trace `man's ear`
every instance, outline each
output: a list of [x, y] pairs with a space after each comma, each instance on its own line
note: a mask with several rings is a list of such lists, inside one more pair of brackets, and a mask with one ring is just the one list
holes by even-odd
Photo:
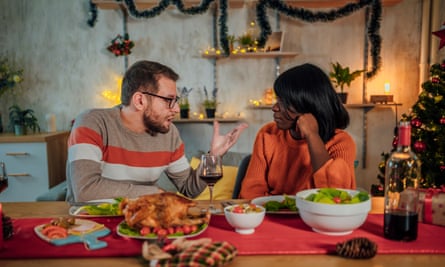
[[147, 98], [142, 94], [138, 92], [137, 92], [132, 95], [132, 100], [134, 107], [138, 110], [144, 110], [147, 104]]

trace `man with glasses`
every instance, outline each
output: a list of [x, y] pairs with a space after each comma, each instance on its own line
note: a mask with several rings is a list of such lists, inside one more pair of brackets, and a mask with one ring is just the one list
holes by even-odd
[[[121, 104], [113, 108], [88, 110], [80, 114], [76, 119], [71, 132], [68, 143], [67, 184], [67, 201], [83, 201], [121, 197], [137, 197], [141, 195], [163, 192], [155, 184], [164, 171], [180, 193], [192, 198], [200, 194], [207, 186], [190, 166], [184, 153], [185, 149], [178, 130], [172, 122], [179, 110], [176, 82], [180, 77], [172, 69], [156, 62], [144, 61], [138, 61], [126, 71], [122, 83]], [[210, 150], [212, 154], [223, 155], [234, 145], [248, 124], [242, 123], [223, 136], [219, 134], [219, 123], [215, 121]]]

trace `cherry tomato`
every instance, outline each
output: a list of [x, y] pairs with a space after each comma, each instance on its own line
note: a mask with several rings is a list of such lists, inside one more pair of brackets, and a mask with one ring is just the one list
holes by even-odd
[[244, 213], [244, 210], [242, 206], [235, 206], [232, 210], [232, 212], [237, 213]]
[[337, 197], [333, 197], [333, 201], [337, 204], [341, 203], [341, 198], [336, 196]]
[[160, 236], [166, 236], [168, 234], [167, 229], [160, 229], [157, 231], [157, 235]]
[[151, 231], [150, 227], [145, 226], [143, 227], [142, 227], [140, 231], [140, 235], [144, 236], [150, 234], [151, 232]]
[[170, 234], [174, 234], [176, 231], [177, 230], [173, 227], [169, 227], [167, 230], [167, 232], [170, 236]]
[[191, 231], [191, 227], [189, 225], [185, 225], [184, 224], [183, 229], [184, 234], [189, 234]]

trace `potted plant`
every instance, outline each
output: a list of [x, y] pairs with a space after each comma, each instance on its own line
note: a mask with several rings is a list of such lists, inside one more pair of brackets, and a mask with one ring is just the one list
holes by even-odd
[[[12, 90], [19, 84], [23, 81], [23, 69], [16, 69], [9, 63], [7, 58], [0, 58], [0, 99], [3, 94], [4, 94]], [[3, 132], [3, 128], [2, 115], [0, 111], [0, 132], [1, 134]]]
[[219, 89], [215, 88], [212, 92], [212, 96], [210, 98], [208, 92], [205, 86], [204, 85], [203, 91], [204, 89], [205, 97], [206, 99], [204, 100], [203, 105], [205, 109], [207, 117], [208, 118], [213, 118], [215, 117], [215, 113], [217, 106], [217, 90]]
[[227, 39], [229, 46], [229, 50], [231, 53], [234, 49], [234, 44], [236, 41], [236, 37], [233, 35], [229, 35], [228, 34]]
[[189, 114], [190, 106], [188, 98], [188, 96], [193, 89], [193, 88], [188, 89], [185, 87], [183, 87], [180, 91], [180, 98], [179, 102], [180, 112], [180, 118], [189, 118]]
[[241, 48], [245, 49], [249, 52], [254, 52], [255, 40], [250, 33], [245, 33], [237, 38], [237, 40]]
[[344, 90], [345, 85], [349, 87], [351, 82], [361, 75], [362, 72], [365, 72], [362, 70], [356, 70], [352, 72], [350, 71], [349, 67], [343, 67], [340, 63], [336, 62], [337, 63], [331, 63], [332, 69], [329, 75], [335, 87], [339, 88], [341, 90], [338, 94], [343, 104], [344, 103], [345, 104], [347, 100], [347, 94]]
[[18, 105], [14, 105], [9, 108], [9, 120], [10, 128], [14, 130], [15, 135], [22, 135], [27, 133], [27, 129], [31, 129], [34, 133], [40, 131], [40, 127], [32, 109], [21, 109]]

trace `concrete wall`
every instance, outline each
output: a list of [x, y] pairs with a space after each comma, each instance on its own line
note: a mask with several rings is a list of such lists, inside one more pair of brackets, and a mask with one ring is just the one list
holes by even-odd
[[[7, 125], [7, 108], [14, 103], [35, 110], [43, 130], [46, 130], [45, 115], [51, 113], [57, 115], [57, 130], [69, 129], [70, 121], [82, 110], [94, 107], [108, 107], [114, 104], [101, 95], [106, 89], [118, 93], [118, 80], [125, 70], [124, 57], [116, 57], [106, 50], [111, 39], [123, 32], [123, 16], [120, 10], [98, 10], [98, 21], [93, 29], [87, 25], [89, 6], [86, 0], [65, 1], [55, 0], [0, 0], [0, 55], [6, 56], [25, 70], [25, 80], [14, 95], [6, 95], [1, 98], [0, 110], [3, 114], [3, 123]], [[385, 82], [390, 82], [395, 101], [404, 104], [397, 108], [381, 108], [368, 111], [350, 108], [352, 122], [348, 130], [357, 142], [357, 153], [360, 164], [357, 170], [357, 180], [360, 187], [368, 189], [371, 184], [377, 182], [377, 165], [380, 160], [380, 153], [390, 150], [396, 120], [415, 102], [419, 89], [419, 71], [421, 42], [422, 0], [405, 0], [395, 6], [384, 6], [380, 33], [382, 37], [382, 67], [377, 76], [366, 83], [367, 98], [372, 94], [382, 94]], [[190, 97], [193, 112], [199, 112], [203, 85], [211, 89], [215, 83], [213, 61], [199, 56], [201, 51], [212, 45], [213, 37], [211, 12], [193, 16], [183, 15], [173, 9], [169, 10], [154, 18], [142, 19], [129, 18], [127, 25], [130, 36], [136, 45], [128, 59], [129, 64], [141, 59], [147, 59], [159, 61], [174, 68], [181, 76], [178, 86], [194, 87]], [[299, 52], [297, 57], [281, 59], [280, 71], [308, 61], [317, 64], [328, 72], [330, 62], [338, 61], [354, 69], [362, 69], [364, 60], [364, 10], [329, 23], [309, 23], [282, 16], [279, 22], [280, 29], [285, 32], [284, 50]], [[260, 126], [272, 119], [272, 112], [268, 110], [252, 110], [247, 108], [248, 99], [260, 99], [265, 89], [272, 86], [276, 72], [275, 60], [268, 58], [249, 59], [222, 59], [217, 61], [216, 80], [221, 104], [218, 111], [233, 114], [241, 113], [251, 125], [233, 151], [250, 152], [255, 135]], [[209, 124], [188, 125], [178, 124], [187, 145], [187, 151], [208, 150], [212, 128]], [[228, 18], [229, 34], [240, 35], [248, 29], [248, 23], [254, 16], [253, 6], [230, 10]], [[363, 83], [360, 77], [350, 85], [348, 103], [362, 103]], [[274, 12], [269, 12], [273, 29], [277, 29]], [[445, 0], [438, 0], [440, 10], [445, 10]], [[234, 125], [229, 123], [221, 128], [225, 132]], [[445, 12], [439, 12], [441, 24], [445, 19]], [[445, 48], [439, 54], [439, 59], [444, 59]], [[438, 38], [431, 35], [430, 42], [438, 42]], [[367, 128], [364, 132], [363, 119], [367, 119]], [[361, 157], [365, 150], [366, 163]]]

